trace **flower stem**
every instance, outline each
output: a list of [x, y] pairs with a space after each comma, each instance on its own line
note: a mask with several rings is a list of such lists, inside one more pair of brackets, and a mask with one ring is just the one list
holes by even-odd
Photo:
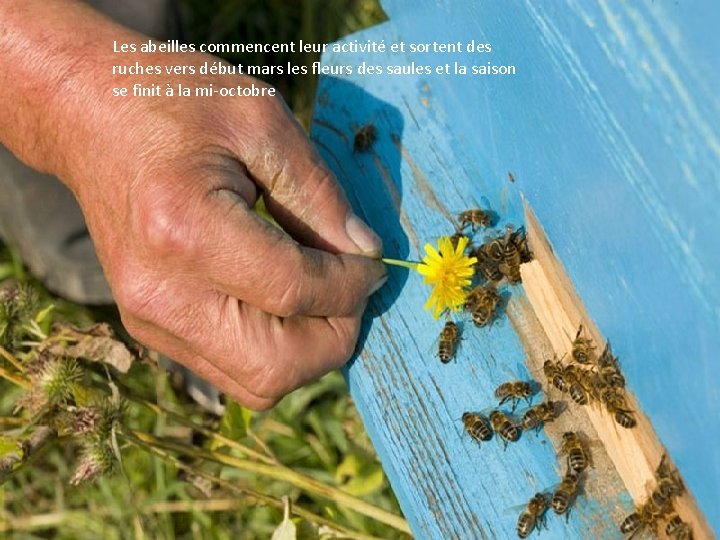
[[4, 348], [5, 347], [0, 346], [0, 356], [5, 359], [11, 364], [12, 364], [15, 369], [22, 373], [23, 369], [21, 362], [12, 354]]
[[396, 259], [388, 258], [382, 258], [381, 261], [386, 264], [403, 267], [408, 268], [412, 270], [416, 270], [418, 262], [414, 262]]
[[275, 465], [269, 465], [235, 457], [227, 454], [176, 443], [165, 439], [160, 439], [136, 430], [120, 431], [123, 436], [131, 435], [134, 439], [160, 449], [180, 453], [186, 456], [216, 463], [269, 478], [285, 482], [307, 492], [333, 501], [339, 505], [394, 528], [400, 531], [410, 534], [409, 526], [403, 518], [364, 501], [341, 490], [286, 468]]
[[[238, 485], [206, 472], [199, 468], [195, 468], [185, 463], [168, 452], [133, 436], [132, 434], [124, 433], [123, 435], [129, 442], [167, 462], [193, 475], [204, 478], [219, 486], [235, 493], [239, 493], [282, 510], [284, 506], [282, 502], [275, 498]], [[317, 524], [326, 526], [346, 534], [351, 538], [359, 540], [380, 540], [375, 537], [367, 536], [344, 527], [325, 518], [310, 512], [296, 505], [292, 505], [292, 513]], [[199, 501], [190, 501], [194, 504]]]
[[13, 373], [0, 365], [0, 377], [5, 379], [14, 384], [24, 389], [31, 389], [31, 383], [22, 375]]

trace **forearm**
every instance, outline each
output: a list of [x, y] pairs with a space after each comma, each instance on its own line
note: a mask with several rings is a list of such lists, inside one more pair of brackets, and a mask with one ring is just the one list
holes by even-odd
[[107, 143], [101, 140], [102, 126], [108, 126], [109, 115], [120, 114], [119, 105], [111, 103], [112, 71], [112, 40], [138, 40], [137, 35], [113, 23], [82, 3], [74, 0], [1, 0], [0, 8], [0, 141], [21, 159], [36, 169], [57, 175], [75, 191], [73, 170], [83, 159], [79, 156], [92, 148], [100, 152]]

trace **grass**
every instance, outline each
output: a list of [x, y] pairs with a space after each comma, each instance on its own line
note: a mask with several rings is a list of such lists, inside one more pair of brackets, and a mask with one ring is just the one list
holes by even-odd
[[[0, 497], [4, 507], [0, 519], [0, 535], [4, 538], [68, 538], [250, 539], [268, 538], [282, 519], [285, 497], [292, 501], [295, 518], [300, 528], [299, 538], [330, 538], [324, 531], [350, 538], [406, 538], [408, 530], [340, 376], [336, 372], [288, 396], [270, 412], [254, 413], [230, 402], [222, 419], [213, 418], [174, 390], [168, 376], [151, 362], [137, 360], [127, 375], [112, 374], [111, 379], [101, 364], [78, 360], [71, 368], [49, 370], [36, 353], [51, 343], [62, 343], [57, 328], [92, 319], [92, 313], [68, 304], [63, 311], [51, 312], [37, 325], [31, 322], [55, 299], [23, 273], [11, 278], [39, 294], [36, 304], [11, 327], [0, 319], [0, 358]], [[115, 392], [127, 403], [122, 419], [112, 424], [112, 435], [117, 439], [122, 461], [116, 472], [70, 486], [93, 432], [78, 431], [66, 415], [88, 405], [111, 403]], [[8, 475], [1, 461], [18, 448], [7, 442], [27, 440], [40, 426], [53, 426], [60, 436], [48, 438], [43, 448], [23, 451], [30, 459]], [[56, 353], [62, 363], [67, 355]], [[52, 383], [48, 383], [48, 373], [54, 374]]]
[[[209, 416], [174, 387], [172, 379], [150, 360], [136, 361], [127, 375], [112, 374], [101, 364], [78, 360], [82, 384], [67, 383], [69, 391], [48, 384], [40, 394], [35, 355], [53, 323], [83, 327], [98, 321], [118, 322], [115, 312], [92, 310], [54, 298], [29, 276], [13, 252], [4, 247], [0, 252], [0, 281], [24, 284], [39, 296], [32, 318], [51, 302], [55, 307], [29, 334], [27, 328], [13, 340], [5, 341], [0, 360], [0, 461], [11, 454], [19, 456], [10, 473], [0, 470], [0, 537], [19, 540], [42, 539], [267, 539], [282, 520], [289, 499], [299, 538], [408, 538], [407, 527], [340, 375], [336, 372], [290, 395], [268, 413], [253, 413], [231, 402], [223, 419]], [[239, 0], [184, 0], [189, 17], [188, 38], [195, 42], [286, 42], [290, 41], [327, 42], [382, 20], [384, 15], [375, 0], [306, 0], [302, 2]], [[115, 472], [71, 486], [78, 461], [94, 435], [62, 424], [85, 403], [111, 403], [117, 391], [125, 403], [124, 414], [104, 431], [105, 442], [116, 440], [122, 459]], [[313, 76], [271, 78], [302, 122], [308, 126], [316, 82]], [[258, 55], [228, 60], [254, 64], [291, 62], [308, 65], [319, 58], [314, 53], [295, 53], [286, 57]], [[60, 429], [35, 450], [28, 446], [19, 454], [12, 442], [26, 440], [44, 423]], [[58, 397], [48, 406], [47, 395], [51, 386]], [[9, 336], [6, 326], [0, 336]]]

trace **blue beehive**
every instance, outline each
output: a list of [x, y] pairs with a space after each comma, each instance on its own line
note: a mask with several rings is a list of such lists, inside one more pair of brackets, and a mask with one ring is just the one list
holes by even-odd
[[[455, 213], [470, 207], [492, 207], [504, 224], [527, 225], [538, 260], [523, 268], [524, 284], [502, 288], [509, 300], [503, 317], [489, 328], [466, 331], [456, 360], [443, 366], [434, 355], [440, 324], [422, 309], [428, 291], [416, 274], [393, 270], [388, 284], [370, 303], [362, 351], [347, 370], [349, 386], [415, 535], [420, 538], [507, 538], [515, 535], [516, 509], [536, 492], [557, 485], [563, 472], [556, 456], [558, 428], [527, 436], [505, 450], [500, 443], [478, 445], [462, 434], [461, 413], [493, 406], [493, 389], [505, 379], [531, 376], [541, 381], [542, 356], [565, 353], [580, 322], [600, 344], [610, 339], [637, 404], [640, 424], [636, 430], [622, 430], [599, 408], [571, 409], [565, 422], [578, 425], [604, 446], [569, 519], [547, 519], [551, 538], [621, 538], [618, 524], [644, 496], [664, 446], [692, 494], [677, 504], [682, 516], [693, 523], [696, 539], [720, 530], [720, 391], [720, 272], [718, 209], [720, 205], [720, 80], [720, 42], [714, 35], [720, 21], [719, 4], [579, 2], [453, 2], [386, 0], [383, 4], [390, 21], [343, 40], [385, 42], [385, 53], [325, 53], [324, 65], [352, 65], [354, 74], [321, 78], [312, 133], [321, 153], [342, 182], [354, 207], [384, 238], [386, 256], [419, 260], [424, 244], [452, 231]], [[371, 122], [379, 136], [368, 152], [353, 152], [353, 134]], [[460, 43], [464, 52], [409, 53], [409, 43]], [[455, 75], [455, 64], [490, 68], [491, 74]], [[383, 67], [382, 74], [357, 74], [361, 64]], [[397, 75], [420, 66], [433, 66], [431, 74]], [[406, 53], [390, 52], [390, 43], [405, 42]], [[501, 75], [498, 66], [513, 66], [515, 74]], [[437, 74], [434, 68], [448, 63], [450, 74]], [[489, 44], [491, 51], [478, 52], [477, 44]]]

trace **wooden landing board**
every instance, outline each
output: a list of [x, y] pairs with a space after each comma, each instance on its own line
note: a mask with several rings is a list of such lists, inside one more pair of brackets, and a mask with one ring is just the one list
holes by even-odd
[[[711, 526], [720, 531], [720, 416], [719, 412], [720, 288], [717, 209], [720, 205], [719, 110], [711, 74], [720, 72], [720, 56], [702, 36], [712, 36], [720, 7], [707, 1], [691, 10], [680, 3], [544, 2], [458, 2], [447, 5], [399, 0], [383, 2], [391, 21], [347, 39], [426, 41], [476, 40], [493, 44], [492, 62], [517, 65], [518, 75], [511, 78], [485, 78], [358, 76], [321, 78], [312, 133], [320, 151], [345, 187], [355, 209], [383, 236], [387, 256], [420, 258], [423, 244], [452, 231], [451, 216], [467, 207], [490, 205], [501, 217], [500, 225], [525, 223], [521, 195], [526, 196], [599, 334], [611, 340], [637, 401], [680, 470]], [[493, 388], [505, 379], [526, 376], [526, 347], [517, 331], [517, 320], [535, 324], [522, 287], [505, 288], [509, 313], [489, 329], [477, 330], [468, 323], [457, 361], [443, 366], [434, 356], [440, 324], [421, 309], [428, 291], [417, 276], [393, 269], [388, 285], [371, 301], [362, 351], [347, 371], [350, 389], [415, 534], [420, 538], [507, 538], [513, 536], [517, 512], [506, 511], [525, 502], [535, 491], [555, 485], [561, 472], [553, 452], [559, 425], [538, 436], [526, 435], [506, 451], [495, 441], [480, 447], [463, 436], [459, 419], [463, 411], [491, 407]], [[567, 523], [549, 516], [550, 538], [620, 538], [616, 525], [632, 508], [631, 498], [605, 455], [599, 452], [599, 462]], [[445, 63], [442, 57], [375, 55], [356, 55], [354, 64]], [[353, 132], [367, 122], [375, 123], [380, 138], [369, 153], [352, 153]], [[595, 430], [580, 411], [563, 420], [593, 436]], [[536, 345], [536, 355], [553, 349], [552, 339]], [[348, 56], [323, 58], [325, 65], [347, 63]]]

